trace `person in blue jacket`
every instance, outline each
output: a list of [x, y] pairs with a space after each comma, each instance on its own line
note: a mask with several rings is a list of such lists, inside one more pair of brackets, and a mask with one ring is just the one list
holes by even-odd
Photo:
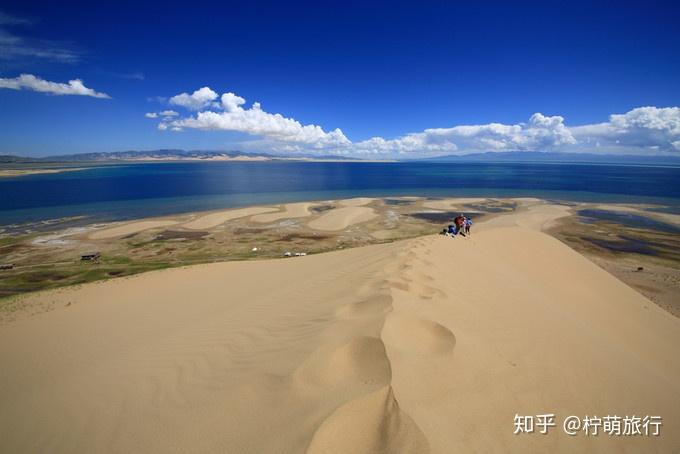
[[465, 233], [468, 235], [470, 235], [470, 230], [472, 225], [472, 221], [470, 218], [466, 218], [465, 221]]

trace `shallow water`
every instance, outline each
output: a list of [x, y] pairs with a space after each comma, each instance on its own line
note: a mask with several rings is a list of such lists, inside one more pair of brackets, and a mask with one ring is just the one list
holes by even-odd
[[586, 223], [590, 223], [598, 221], [607, 221], [633, 228], [653, 230], [666, 233], [676, 233], [680, 234], [680, 227], [633, 213], [594, 209], [578, 210], [578, 215], [581, 216]]
[[653, 256], [659, 255], [659, 252], [656, 250], [646, 241], [628, 237], [619, 237], [619, 240], [607, 240], [595, 238], [582, 238], [582, 239], [602, 248], [615, 252], [632, 253]]
[[408, 216], [418, 219], [424, 220], [429, 222], [440, 223], [452, 223], [454, 218], [460, 214], [459, 212], [447, 211], [449, 212], [417, 212], [408, 214]]
[[414, 204], [415, 202], [414, 200], [396, 199], [385, 199], [385, 203], [386, 205], [399, 206], [405, 206]]

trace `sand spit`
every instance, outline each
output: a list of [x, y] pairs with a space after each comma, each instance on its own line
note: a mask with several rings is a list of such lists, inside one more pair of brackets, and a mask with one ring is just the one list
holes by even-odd
[[342, 230], [352, 225], [372, 220], [377, 216], [374, 210], [370, 207], [356, 206], [345, 206], [347, 207], [336, 208], [329, 211], [318, 218], [308, 223], [308, 226], [316, 230], [331, 231], [335, 231]]
[[148, 221], [140, 221], [127, 223], [113, 227], [95, 231], [88, 235], [88, 239], [107, 239], [125, 236], [156, 228], [165, 227], [177, 224], [179, 221], [169, 220], [152, 220]]
[[250, 220], [257, 223], [268, 223], [277, 221], [283, 219], [289, 219], [307, 217], [311, 215], [309, 209], [313, 204], [304, 202], [302, 203], [294, 203], [286, 204], [283, 210], [279, 212], [255, 215]]
[[341, 207], [333, 209], [323, 214], [319, 217], [309, 222], [308, 225], [312, 229], [324, 231], [336, 231], [343, 230], [352, 225], [367, 222], [377, 217], [377, 215], [374, 209], [366, 206], [376, 200], [375, 198], [360, 197], [349, 199], [339, 200], [338, 203]]
[[367, 205], [377, 199], [374, 198], [359, 197], [360, 198], [356, 198], [339, 200], [338, 203], [344, 206], [351, 207], [356, 207], [363, 206]]
[[84, 167], [82, 168], [59, 168], [51, 169], [47, 168], [43, 169], [35, 168], [37, 169], [0, 169], [0, 178], [5, 177], [17, 177], [33, 175], [44, 174], [51, 174], [67, 172], [85, 170], [89, 169], [93, 169], [93, 167]]
[[234, 209], [226, 210], [203, 215], [182, 225], [183, 228], [195, 230], [202, 230], [214, 228], [230, 220], [276, 211], [276, 208], [266, 207], [247, 207], [249, 208]]
[[[564, 213], [562, 208], [545, 204], [477, 224], [471, 239], [432, 236], [286, 260], [220, 263], [168, 270], [32, 295], [33, 300], [57, 301], [55, 310], [0, 326], [0, 452], [98, 452], [381, 453], [523, 452], [676, 452], [680, 446], [680, 358], [675, 350], [680, 343], [680, 321], [539, 228]], [[659, 415], [664, 419], [661, 437], [566, 436], [560, 426], [566, 415]], [[558, 424], [547, 434], [513, 435], [513, 415], [535, 415], [554, 412]]]

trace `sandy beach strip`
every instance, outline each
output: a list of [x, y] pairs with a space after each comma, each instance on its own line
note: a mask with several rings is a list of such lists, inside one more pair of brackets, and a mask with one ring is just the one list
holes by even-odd
[[44, 174], [51, 174], [91, 169], [94, 167], [84, 167], [80, 168], [67, 168], [45, 169], [0, 169], [0, 178], [5, 177], [17, 177], [33, 175]]
[[361, 197], [339, 200], [338, 203], [344, 206], [351, 207], [356, 207], [363, 206], [367, 205], [377, 199], [374, 198]]
[[[476, 224], [470, 239], [431, 236], [292, 259], [218, 263], [170, 269], [27, 296], [35, 304], [50, 302], [55, 309], [0, 326], [0, 452], [126, 452], [350, 453], [553, 452], [674, 452], [680, 444], [680, 355], [680, 321], [540, 229], [564, 214], [563, 207], [545, 204]], [[565, 416], [662, 416], [661, 436], [567, 436], [560, 427]], [[513, 434], [514, 415], [536, 415], [554, 413], [557, 421], [547, 434]]]
[[95, 231], [88, 235], [88, 238], [96, 240], [101, 239], [109, 239], [133, 234], [152, 229], [154, 228], [165, 227], [177, 224], [179, 221], [171, 220], [149, 220], [147, 221], [140, 221], [127, 223], [113, 227]]
[[198, 230], [214, 228], [230, 220], [236, 219], [269, 212], [277, 211], [277, 208], [267, 207], [250, 207], [246, 208], [226, 210], [203, 215], [182, 225], [183, 228]]
[[283, 210], [279, 212], [255, 215], [250, 220], [257, 223], [267, 223], [277, 221], [281, 219], [289, 219], [307, 217], [311, 215], [309, 209], [313, 204], [311, 203], [303, 202], [301, 203], [294, 203], [286, 204]]
[[373, 209], [369, 207], [359, 206], [345, 206], [347, 207], [335, 208], [325, 213], [318, 218], [309, 222], [308, 226], [316, 230], [333, 231], [342, 230], [352, 225], [369, 221], [378, 216]]

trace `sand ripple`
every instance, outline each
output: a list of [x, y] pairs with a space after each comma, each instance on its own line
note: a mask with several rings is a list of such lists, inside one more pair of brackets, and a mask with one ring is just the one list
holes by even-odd
[[236, 219], [268, 212], [276, 211], [276, 208], [266, 207], [250, 207], [246, 208], [228, 210], [212, 213], [201, 216], [194, 220], [183, 224], [182, 227], [194, 230], [202, 230], [216, 227], [230, 220]]
[[343, 230], [352, 225], [369, 221], [378, 216], [373, 209], [368, 207], [352, 206], [336, 208], [329, 211], [318, 218], [308, 223], [308, 226], [316, 230], [333, 231]]
[[[53, 311], [0, 326], [0, 452], [117, 452], [358, 453], [543, 452], [675, 452], [680, 444], [680, 394], [678, 390], [680, 321], [540, 229], [549, 220], [565, 214], [560, 207], [542, 206], [477, 224], [472, 238], [427, 237], [310, 256], [303, 260], [268, 260], [220, 263], [167, 270], [27, 296], [28, 304], [53, 303]], [[659, 414], [665, 419], [661, 437], [567, 437], [561, 434], [514, 436], [512, 421], [513, 414]], [[202, 227], [225, 221], [222, 216], [204, 219]], [[368, 207], [346, 206], [337, 210], [372, 210]]]

